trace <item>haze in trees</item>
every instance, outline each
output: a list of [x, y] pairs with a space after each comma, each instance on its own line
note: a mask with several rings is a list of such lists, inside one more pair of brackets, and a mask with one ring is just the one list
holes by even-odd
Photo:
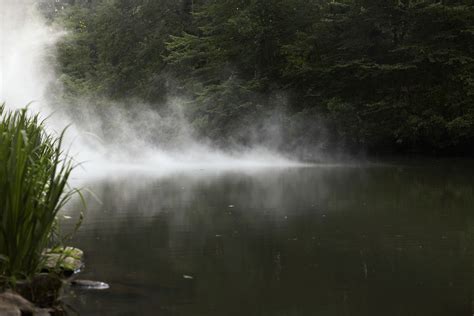
[[278, 130], [278, 140], [271, 145], [288, 151], [310, 145], [327, 150], [337, 148], [352, 151], [438, 153], [471, 153], [474, 134], [474, 8], [471, 1], [382, 1], [224, 0], [220, 1], [116, 0], [112, 1], [72, 1], [50, 16], [68, 27], [70, 33], [58, 46], [58, 70], [68, 98], [72, 99], [85, 93], [114, 100], [139, 99], [152, 104], [162, 104], [170, 96], [185, 96], [189, 101], [185, 107], [185, 114], [197, 134], [225, 146], [265, 141]]

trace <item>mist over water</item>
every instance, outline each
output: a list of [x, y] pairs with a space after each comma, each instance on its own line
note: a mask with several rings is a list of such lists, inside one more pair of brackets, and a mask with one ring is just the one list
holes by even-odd
[[[34, 0], [0, 0], [0, 16], [1, 20], [0, 39], [1, 46], [0, 65], [0, 102], [6, 102], [7, 108], [16, 109], [29, 104], [30, 111], [48, 118], [48, 129], [56, 133], [69, 125], [66, 142], [70, 147], [70, 153], [79, 162], [84, 162], [83, 168], [79, 168], [79, 177], [95, 175], [96, 176], [124, 171], [162, 172], [166, 170], [214, 168], [224, 169], [233, 168], [291, 166], [298, 164], [265, 148], [248, 149], [225, 153], [210, 146], [195, 141], [189, 131], [188, 123], [180, 113], [182, 100], [171, 100], [169, 106], [175, 115], [171, 118], [161, 116], [146, 105], [129, 104], [125, 105], [110, 105], [98, 115], [92, 100], [88, 100], [86, 95], [79, 111], [81, 124], [76, 124], [77, 113], [73, 116], [64, 109], [51, 108], [48, 101], [51, 97], [49, 87], [53, 84], [57, 84], [54, 72], [47, 60], [53, 58], [54, 46], [61, 37], [64, 31], [48, 25], [36, 10]], [[87, 171], [83, 175], [81, 170]]]
[[[28, 110], [47, 118], [47, 130], [56, 134], [69, 125], [65, 147], [77, 162], [84, 162], [70, 178], [72, 186], [86, 185], [93, 193], [85, 190], [86, 210], [78, 194], [62, 209], [59, 218], [63, 233], [74, 232], [80, 212], [86, 213], [81, 228], [67, 244], [85, 250], [86, 267], [79, 278], [106, 282], [111, 288], [105, 292], [66, 289], [60, 300], [80, 315], [302, 315], [354, 315], [367, 316], [434, 315], [472, 315], [472, 246], [474, 221], [472, 217], [474, 168], [471, 160], [415, 160], [374, 164], [349, 164], [335, 155], [320, 160], [332, 162], [304, 168], [304, 164], [268, 149], [278, 147], [240, 148], [224, 151], [204, 141], [197, 141], [185, 116], [186, 100], [178, 98], [168, 100], [163, 111], [152, 104], [127, 100], [116, 102], [84, 95], [74, 104], [61, 105], [61, 87], [53, 66], [55, 46], [66, 32], [48, 24], [35, 9], [35, 0], [0, 0], [0, 102], [5, 101], [8, 109], [18, 109], [33, 101]], [[281, 120], [270, 117], [267, 132], [277, 141], [284, 142], [280, 134]], [[309, 136], [312, 128], [318, 127], [313, 115], [306, 121], [307, 113], [295, 120]]]

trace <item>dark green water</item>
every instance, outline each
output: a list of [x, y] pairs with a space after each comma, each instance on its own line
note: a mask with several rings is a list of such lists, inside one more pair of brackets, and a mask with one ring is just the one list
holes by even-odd
[[332, 315], [418, 315], [472, 315], [472, 246], [474, 231], [474, 161], [420, 161], [406, 163], [363, 166], [343, 166], [215, 172], [198, 170], [157, 177], [136, 174], [92, 183], [88, 185], [104, 203], [90, 201], [85, 221], [73, 244], [86, 251], [86, 269], [79, 277], [108, 282], [112, 287], [105, 291], [75, 291], [66, 301], [83, 315]]

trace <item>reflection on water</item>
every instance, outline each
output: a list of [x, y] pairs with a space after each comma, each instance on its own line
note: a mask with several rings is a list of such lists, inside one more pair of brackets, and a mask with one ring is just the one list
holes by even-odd
[[[474, 225], [472, 213], [474, 164], [469, 162], [423, 162], [410, 164], [361, 167], [326, 167], [257, 170], [242, 172], [213, 172], [198, 170], [155, 178], [137, 174], [120, 179], [110, 179], [88, 185], [102, 201], [101, 205], [91, 198], [85, 222], [73, 243], [86, 251], [86, 269], [81, 277], [103, 281], [111, 284], [111, 289], [103, 292], [75, 292], [67, 301], [83, 315], [375, 315], [471, 315], [472, 234]], [[72, 205], [69, 211], [74, 214], [76, 206]]]

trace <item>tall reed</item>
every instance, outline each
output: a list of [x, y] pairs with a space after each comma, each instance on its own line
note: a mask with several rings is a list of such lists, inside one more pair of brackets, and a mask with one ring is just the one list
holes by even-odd
[[55, 236], [56, 219], [58, 212], [76, 191], [68, 189], [67, 182], [73, 168], [72, 161], [62, 151], [61, 147], [64, 131], [57, 137], [48, 134], [45, 130], [44, 123], [37, 115], [33, 116], [28, 115], [26, 109], [11, 111], [6, 110], [4, 104], [0, 104], [0, 273], [3, 278], [11, 280], [30, 277], [39, 271], [43, 263], [42, 253]]

